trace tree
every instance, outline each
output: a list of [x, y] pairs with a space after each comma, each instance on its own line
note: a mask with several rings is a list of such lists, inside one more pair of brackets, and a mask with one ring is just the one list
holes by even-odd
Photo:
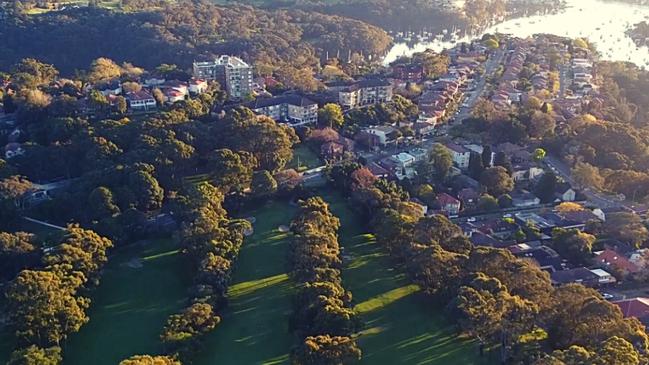
[[60, 347], [40, 348], [34, 345], [32, 345], [26, 348], [17, 350], [12, 353], [7, 365], [58, 365], [62, 362], [61, 349]]
[[74, 271], [82, 273], [86, 279], [90, 279], [96, 276], [107, 261], [107, 252], [113, 245], [111, 240], [100, 236], [93, 231], [80, 228], [76, 226], [71, 225], [67, 227], [67, 232], [58, 243], [44, 258], [45, 263], [49, 265], [49, 268], [56, 270], [61, 270], [70, 274]]
[[574, 167], [571, 172], [572, 176], [575, 181], [580, 187], [585, 188], [601, 189], [604, 184], [604, 180], [600, 173], [598, 168], [587, 163], [583, 163], [579, 162]]
[[533, 153], [533, 159], [538, 162], [544, 160], [546, 156], [546, 152], [544, 149], [540, 148], [536, 148]]
[[511, 173], [513, 169], [512, 164], [510, 159], [503, 151], [496, 153], [494, 157], [494, 164], [493, 162], [494, 167], [496, 166], [500, 166], [505, 168], [507, 172], [511, 174]]
[[622, 365], [640, 365], [640, 358], [638, 353], [631, 342], [619, 337], [615, 336], [606, 340], [596, 352], [596, 358], [595, 365], [617, 364]]
[[616, 212], [618, 213], [607, 214], [606, 220], [603, 226], [604, 231], [607, 235], [638, 247], [646, 241], [649, 237], [649, 231], [641, 219], [637, 214], [630, 212]]
[[482, 160], [482, 164], [484, 168], [491, 167], [492, 165], [492, 161], [493, 155], [492, 148], [490, 145], [486, 145], [483, 147], [483, 151], [481, 155]]
[[89, 300], [74, 295], [77, 289], [81, 284], [81, 279], [73, 276], [62, 278], [59, 274], [49, 271], [41, 271], [23, 270], [9, 286], [6, 295], [8, 303], [9, 312], [16, 328], [16, 336], [24, 341], [41, 346], [57, 345], [71, 333], [78, 331], [80, 327], [88, 321], [84, 311], [89, 307]]
[[437, 143], [432, 146], [427, 159], [420, 164], [418, 173], [424, 177], [434, 176], [440, 180], [444, 180], [447, 176], [452, 166], [453, 162], [450, 151], [442, 144]]
[[164, 195], [164, 191], [156, 179], [151, 173], [144, 169], [139, 169], [129, 174], [128, 179], [128, 186], [135, 195], [137, 199], [137, 205], [138, 209], [145, 212], [157, 209], [161, 207]]
[[554, 201], [556, 189], [558, 184], [558, 180], [556, 176], [553, 172], [545, 172], [538, 181], [534, 188], [534, 192], [536, 196], [538, 196], [542, 203], [549, 203]]
[[34, 241], [34, 235], [23, 232], [10, 233], [0, 232], [0, 278], [13, 278], [14, 275], [31, 262], [38, 257]]
[[48, 65], [31, 58], [27, 58], [22, 60], [14, 66], [12, 78], [12, 82], [20, 89], [24, 88], [33, 89], [42, 85], [47, 85], [56, 79], [59, 73], [57, 69], [52, 65]]
[[211, 305], [206, 303], [195, 303], [178, 314], [173, 315], [169, 317], [161, 335], [161, 340], [175, 348], [177, 348], [190, 341], [196, 341], [198, 336], [203, 335], [215, 329], [221, 319], [214, 313]]
[[415, 195], [424, 202], [427, 206], [432, 206], [435, 204], [436, 196], [434, 189], [430, 184], [422, 184], [416, 187]]
[[470, 176], [475, 179], [479, 179], [483, 171], [484, 171], [484, 167], [482, 157], [478, 154], [474, 152], [473, 151], [470, 155], [468, 170]]
[[255, 196], [262, 197], [268, 196], [274, 194], [277, 190], [278, 186], [276, 181], [270, 173], [266, 170], [261, 170], [263, 171], [258, 171], [253, 174], [252, 181], [251, 185], [252, 191]]
[[99, 219], [110, 217], [120, 213], [119, 207], [114, 203], [113, 196], [112, 192], [106, 187], [101, 186], [94, 189], [90, 194], [88, 199], [89, 207], [91, 211], [92, 216]]
[[582, 38], [576, 38], [573, 43], [574, 45], [575, 46], [580, 48], [589, 49], [589, 47], [587, 41]]
[[102, 93], [97, 90], [94, 89], [89, 93], [88, 98], [89, 105], [97, 110], [101, 111], [105, 111], [109, 104], [108, 99]]
[[556, 122], [553, 116], [550, 114], [545, 113], [541, 111], [537, 111], [532, 114], [529, 124], [528, 128], [528, 132], [531, 138], [541, 138], [549, 134], [553, 133], [556, 126]]
[[588, 263], [590, 258], [592, 247], [595, 240], [595, 236], [580, 231], [576, 229], [567, 230], [559, 228], [555, 228], [552, 235], [553, 239], [552, 246], [560, 255], [575, 264], [579, 264], [583, 265]]
[[320, 335], [307, 337], [292, 354], [292, 363], [296, 365], [338, 365], [349, 364], [360, 360], [361, 356], [361, 351], [352, 338], [343, 336]]
[[481, 176], [480, 181], [485, 191], [494, 196], [499, 196], [512, 191], [514, 187], [514, 181], [503, 166], [496, 166], [485, 170]]
[[500, 46], [497, 40], [493, 39], [488, 39], [484, 44], [485, 46], [491, 49], [498, 49]]
[[124, 115], [127, 111], [128, 109], [128, 105], [126, 100], [123, 96], [119, 95], [115, 100], [115, 108], [120, 115]]
[[141, 355], [137, 355], [129, 358], [129, 359], [121, 361], [118, 365], [182, 365], [181, 362], [173, 358], [166, 356], [157, 356]]
[[33, 185], [30, 181], [23, 177], [14, 175], [4, 179], [0, 180], [0, 198], [9, 200], [13, 202], [16, 207], [22, 207], [22, 197], [29, 191], [33, 189]]
[[480, 197], [477, 204], [477, 207], [479, 211], [488, 212], [497, 211], [499, 208], [498, 200], [493, 196], [488, 194], [484, 194], [480, 196]]
[[97, 59], [92, 62], [88, 76], [88, 81], [92, 83], [96, 83], [108, 81], [115, 79], [120, 77], [122, 73], [121, 67], [111, 60], [107, 58], [102, 58]]
[[211, 172], [211, 178], [214, 184], [222, 189], [225, 193], [232, 192], [240, 193], [249, 188], [253, 175], [253, 171], [257, 165], [257, 159], [248, 152], [234, 152], [228, 149], [220, 149], [211, 153], [208, 157], [210, 163], [209, 167]]
[[508, 194], [502, 194], [504, 195], [499, 196], [497, 200], [498, 202], [498, 206], [502, 209], [511, 208], [513, 205], [513, 201], [512, 197]]
[[344, 122], [344, 117], [342, 109], [340, 105], [333, 103], [326, 103], [318, 112], [318, 121], [321, 126], [325, 126], [331, 128], [341, 128]]
[[281, 170], [291, 160], [293, 155], [292, 146], [299, 141], [297, 136], [292, 128], [284, 124], [278, 124], [271, 118], [257, 116], [246, 108], [238, 108], [230, 111], [218, 127], [218, 134], [223, 137], [223, 145], [233, 150], [250, 152], [257, 160], [260, 168], [274, 173]]

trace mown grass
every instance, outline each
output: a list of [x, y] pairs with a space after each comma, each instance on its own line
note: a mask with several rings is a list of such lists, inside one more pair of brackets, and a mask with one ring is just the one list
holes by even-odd
[[[175, 241], [168, 240], [155, 240], [119, 249], [112, 255], [103, 275], [101, 284], [91, 295], [92, 303], [89, 312], [90, 322], [83, 327], [79, 333], [73, 334], [64, 346], [64, 365], [92, 364], [97, 365], [115, 365], [121, 360], [136, 354], [157, 354], [163, 351], [159, 336], [167, 317], [183, 308], [187, 299], [187, 290], [191, 282], [191, 275], [184, 257], [180, 254]], [[135, 269], [128, 265], [138, 260], [143, 266]]]
[[286, 167], [298, 170], [305, 170], [315, 168], [323, 165], [324, 164], [318, 155], [307, 146], [303, 144], [299, 144], [294, 150], [294, 155], [292, 161]]
[[255, 216], [254, 234], [246, 239], [239, 256], [228, 293], [229, 306], [222, 314], [222, 322], [206, 339], [202, 352], [195, 357], [194, 365], [284, 364], [288, 362], [288, 354], [293, 342], [293, 338], [288, 329], [290, 315], [292, 311], [293, 285], [287, 274], [286, 260], [288, 252], [288, 234], [279, 232], [278, 226], [289, 224], [298, 208], [282, 201], [268, 203], [245, 215]]
[[345, 288], [352, 292], [355, 309], [364, 325], [358, 336], [358, 342], [363, 354], [361, 364], [376, 365], [415, 364], [445, 365], [450, 364], [490, 364], [489, 358], [479, 358], [477, 345], [460, 337], [454, 325], [448, 321], [443, 310], [427, 302], [416, 285], [411, 284], [404, 274], [394, 268], [394, 264], [384, 251], [376, 242], [374, 236], [364, 230], [363, 223], [339, 193], [325, 191], [322, 196], [331, 206], [332, 212], [341, 219], [341, 227], [339, 241], [344, 250], [345, 266], [342, 275]]

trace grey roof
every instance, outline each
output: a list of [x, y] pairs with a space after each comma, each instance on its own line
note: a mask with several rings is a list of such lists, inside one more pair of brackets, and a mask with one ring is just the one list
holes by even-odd
[[267, 107], [277, 105], [283, 104], [287, 104], [304, 107], [307, 106], [317, 105], [317, 103], [303, 96], [294, 94], [290, 94], [269, 98], [259, 98], [245, 104], [243, 105], [251, 109], [255, 109]]

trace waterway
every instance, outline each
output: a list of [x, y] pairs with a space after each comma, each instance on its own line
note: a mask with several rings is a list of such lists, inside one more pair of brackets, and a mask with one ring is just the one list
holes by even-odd
[[594, 0], [567, 0], [566, 8], [554, 14], [537, 15], [513, 19], [498, 23], [475, 35], [466, 35], [461, 30], [451, 31], [416, 42], [397, 39], [395, 44], [385, 57], [384, 62], [387, 64], [402, 56], [407, 56], [430, 48], [438, 52], [452, 47], [459, 42], [464, 42], [479, 38], [488, 33], [505, 33], [524, 38], [535, 34], [544, 33], [573, 38], [586, 38], [590, 41], [595, 43], [603, 60], [632, 62], [641, 67], [649, 68], [649, 48], [645, 46], [639, 48], [625, 32], [634, 25], [645, 20], [649, 20], [649, 6], [643, 5], [636, 5], [614, 1]]

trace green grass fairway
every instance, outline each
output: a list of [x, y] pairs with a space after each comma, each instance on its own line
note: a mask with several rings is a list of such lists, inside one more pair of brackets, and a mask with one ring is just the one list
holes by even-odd
[[3, 328], [0, 332], [0, 364], [5, 364], [9, 359], [11, 352], [15, 346], [15, 340], [12, 333], [11, 334], [8, 328]]
[[344, 247], [345, 265], [342, 275], [345, 288], [352, 292], [355, 307], [364, 325], [358, 341], [363, 353], [361, 364], [382, 365], [409, 364], [448, 365], [489, 364], [488, 359], [479, 359], [477, 344], [459, 338], [455, 327], [445, 319], [443, 310], [435, 308], [425, 301], [416, 285], [411, 285], [403, 274], [393, 269], [394, 265], [383, 249], [376, 244], [373, 236], [364, 232], [362, 223], [340, 194], [324, 191], [322, 197], [329, 203], [334, 214], [340, 218], [342, 226], [339, 235], [340, 245]]
[[278, 232], [279, 225], [288, 225], [298, 209], [284, 201], [268, 203], [244, 215], [255, 217], [254, 234], [244, 242], [228, 293], [230, 304], [222, 315], [222, 323], [206, 338], [203, 352], [195, 358], [194, 365], [215, 365], [282, 364], [288, 362], [288, 353], [293, 343], [293, 338], [288, 329], [289, 317], [292, 312], [293, 285], [286, 272], [288, 243], [287, 234]]
[[303, 170], [315, 168], [323, 165], [324, 163], [314, 151], [313, 151], [307, 146], [303, 144], [299, 144], [294, 150], [294, 155], [292, 160], [287, 166], [287, 168], [292, 168], [298, 170], [302, 169]]
[[[115, 365], [120, 361], [134, 354], [159, 354], [162, 350], [159, 335], [168, 316], [183, 308], [187, 299], [187, 289], [191, 282], [191, 274], [184, 258], [178, 252], [176, 243], [171, 240], [153, 240], [144, 245], [137, 244], [117, 251], [111, 256], [100, 285], [92, 294], [92, 303], [89, 312], [90, 322], [83, 327], [79, 333], [73, 334], [64, 346], [64, 365], [92, 364], [97, 365]], [[143, 266], [139, 268], [132, 268], [127, 265], [134, 258], [140, 258]]]

